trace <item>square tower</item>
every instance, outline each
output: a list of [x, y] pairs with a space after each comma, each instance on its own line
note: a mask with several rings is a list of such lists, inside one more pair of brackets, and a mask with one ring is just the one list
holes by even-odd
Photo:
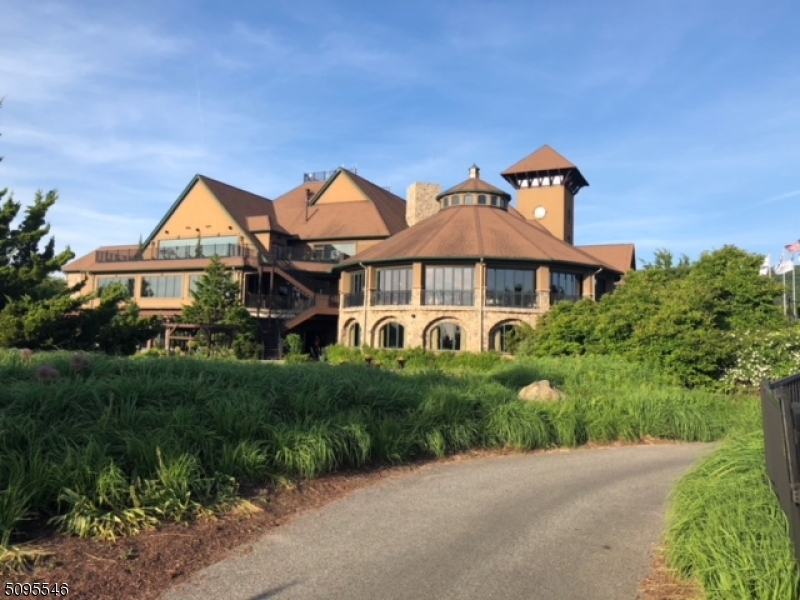
[[549, 146], [545, 145], [503, 172], [502, 176], [517, 190], [517, 208], [525, 219], [538, 222], [559, 239], [574, 245], [574, 197], [581, 188], [589, 185], [576, 166]]

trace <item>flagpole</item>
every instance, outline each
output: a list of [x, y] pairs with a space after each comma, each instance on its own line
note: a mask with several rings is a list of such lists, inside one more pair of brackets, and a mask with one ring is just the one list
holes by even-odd
[[782, 273], [783, 283], [783, 300], [784, 314], [786, 317], [787, 313], [787, 303], [786, 282], [786, 276], [785, 272]]
[[792, 295], [792, 300], [793, 308], [792, 313], [796, 320], [797, 316], [796, 283], [796, 268], [794, 262], [794, 256], [792, 259], [792, 282], [793, 286]]

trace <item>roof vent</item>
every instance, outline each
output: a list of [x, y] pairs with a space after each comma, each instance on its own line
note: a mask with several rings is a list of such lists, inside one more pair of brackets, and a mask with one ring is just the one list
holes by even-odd
[[470, 167], [469, 172], [469, 178], [472, 179], [478, 179], [480, 171], [479, 167], [475, 164], [474, 164]]

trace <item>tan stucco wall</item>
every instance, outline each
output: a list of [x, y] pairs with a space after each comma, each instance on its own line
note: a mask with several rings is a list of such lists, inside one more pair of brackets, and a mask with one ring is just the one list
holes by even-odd
[[538, 221], [559, 239], [573, 243], [573, 228], [566, 223], [566, 213], [568, 208], [572, 211], [574, 223], [574, 200], [572, 195], [563, 185], [523, 188], [518, 191], [517, 204], [518, 209], [525, 219], [534, 221], [534, 209], [539, 206], [544, 206], [547, 211], [546, 216]]
[[[105, 277], [118, 278], [134, 278], [134, 291], [133, 300], [142, 308], [151, 310], [158, 309], [171, 310], [193, 302], [190, 292], [191, 276], [196, 275], [202, 275], [203, 271], [189, 271], [185, 272], [162, 272], [132, 273], [72, 274], [68, 276], [79, 282], [85, 275], [86, 283], [78, 295], [92, 294], [97, 293], [100, 279]], [[182, 298], [158, 298], [141, 296], [142, 277], [148, 277], [165, 276], [183, 275], [182, 290]], [[233, 270], [233, 277], [240, 287], [240, 291], [244, 292], [244, 273], [240, 270]], [[89, 302], [88, 307], [98, 306], [99, 301], [95, 299]]]
[[320, 204], [358, 202], [367, 202], [368, 200], [363, 191], [342, 171], [324, 192], [313, 204]]
[[182, 239], [197, 239], [198, 233], [204, 238], [234, 235], [240, 237], [246, 235], [201, 181], [197, 181], [163, 227], [155, 234], [154, 241]]
[[265, 233], [250, 234], [254, 236], [262, 246], [268, 251], [272, 249], [272, 245], [271, 234], [268, 232], [263, 232]]

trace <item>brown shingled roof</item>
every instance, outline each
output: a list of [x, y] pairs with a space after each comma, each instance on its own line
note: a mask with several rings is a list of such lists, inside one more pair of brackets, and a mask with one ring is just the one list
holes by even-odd
[[545, 145], [540, 148], [502, 172], [502, 175], [543, 171], [547, 171], [578, 168], [576, 166], [548, 145]]
[[196, 178], [204, 183], [237, 223], [245, 231], [250, 231], [248, 224], [248, 217], [267, 217], [270, 230], [285, 232], [276, 219], [273, 202], [266, 198], [221, 182], [199, 174]]
[[480, 205], [465, 205], [446, 209], [343, 262], [342, 266], [365, 263], [426, 258], [491, 258], [517, 260], [537, 260], [559, 262], [616, 269], [593, 256], [562, 241], [543, 229], [500, 208]]
[[123, 254], [135, 251], [139, 249], [139, 245], [115, 245], [113, 246], [102, 246], [72, 261], [63, 267], [62, 270], [67, 273], [76, 272], [82, 272], [90, 270], [95, 266], [95, 262], [96, 252], [105, 251], [112, 252], [119, 252]]
[[635, 270], [635, 248], [634, 244], [606, 244], [602, 245], [581, 245], [576, 247], [612, 266], [621, 273], [625, 273], [631, 270]]
[[[405, 200], [363, 178], [349, 171], [343, 169], [326, 182], [306, 182], [276, 199], [273, 204], [278, 221], [285, 230], [304, 239], [340, 239], [389, 236], [403, 230], [407, 227], [405, 219]], [[313, 204], [308, 207], [306, 219], [307, 189], [313, 195], [311, 203], [333, 179], [333, 177], [349, 177], [368, 198], [369, 202], [352, 202], [332, 204], [325, 203]]]
[[486, 193], [505, 196], [503, 197], [510, 198], [510, 194], [478, 178], [470, 178], [452, 187], [438, 195], [437, 199], [449, 194], [462, 193]]

